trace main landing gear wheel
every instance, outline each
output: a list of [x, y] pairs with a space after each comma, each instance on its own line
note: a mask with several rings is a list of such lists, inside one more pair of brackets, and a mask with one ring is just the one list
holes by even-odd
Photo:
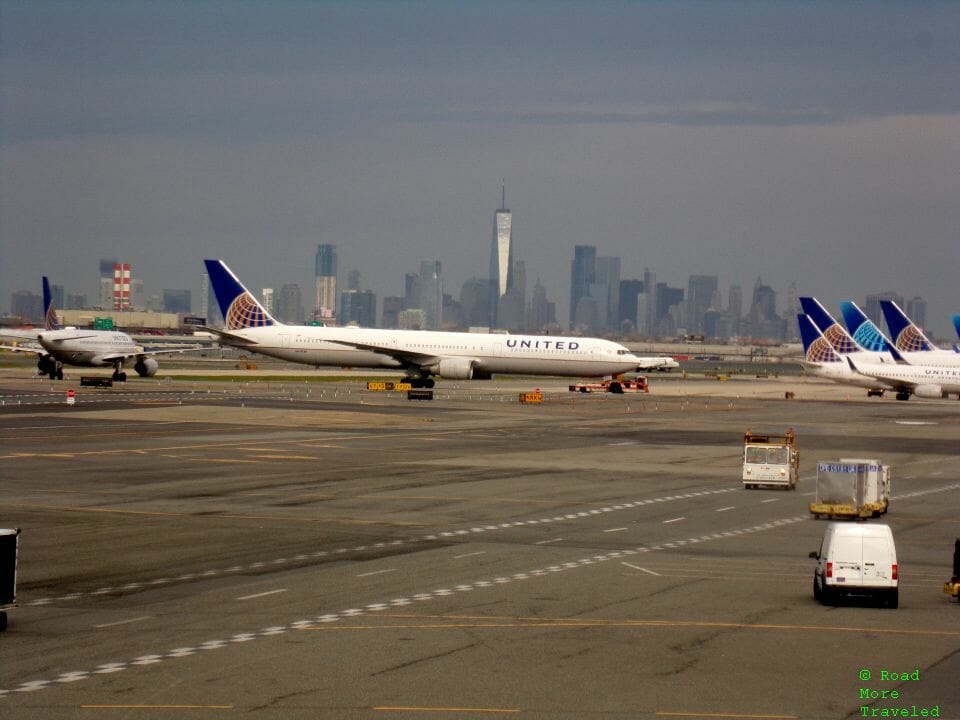
[[115, 382], [125, 382], [127, 378], [125, 372], [114, 372], [111, 379]]

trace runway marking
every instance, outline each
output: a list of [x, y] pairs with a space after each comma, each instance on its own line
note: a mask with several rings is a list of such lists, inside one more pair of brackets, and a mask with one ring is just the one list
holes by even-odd
[[[191, 656], [202, 651], [207, 651], [299, 630], [308, 630], [347, 618], [407, 605], [450, 597], [457, 593], [478, 590], [594, 565], [611, 559], [685, 546], [689, 540], [678, 540], [650, 547], [643, 546], [609, 552], [506, 576], [500, 576], [415, 594], [410, 597], [395, 598], [387, 602], [370, 603], [361, 608], [350, 608], [252, 632], [238, 633], [227, 639], [210, 640], [193, 647], [179, 647], [162, 654], [145, 655], [132, 660], [102, 664], [92, 671], [75, 671], [63, 673], [55, 678], [27, 681], [10, 690], [0, 688], [0, 700], [14, 692], [19, 693], [33, 692], [59, 684], [77, 682], [98, 674], [119, 672], [130, 667], [163, 662], [172, 659]], [[861, 633], [928, 635], [960, 637], [960, 631], [928, 631], [894, 630], [883, 628], [832, 628], [820, 626], [796, 626], [750, 625], [730, 623], [647, 621], [634, 621], [627, 623], [620, 621], [621, 625], [633, 627], [714, 627], [764, 629], [808, 629], [820, 631], [845, 631]], [[753, 533], [810, 520], [807, 514], [715, 534], [710, 539], [719, 539]], [[456, 617], [452, 619], [482, 620], [489, 622], [490, 618]], [[316, 551], [315, 558], [327, 555], [327, 551]], [[48, 599], [30, 604], [49, 604]], [[531, 621], [543, 622], [543, 618], [530, 618]]]
[[390, 569], [386, 569], [369, 572], [365, 573], [357, 574], [356, 577], [366, 577], [394, 572], [397, 570], [390, 567]]
[[616, 528], [612, 528], [603, 530], [602, 532], [607, 533], [611, 533], [616, 532], [625, 531], [629, 529], [628, 527], [620, 527]]
[[135, 618], [129, 619], [108, 623], [100, 624], [93, 626], [96, 628], [104, 628], [128, 624], [150, 619], [153, 616], [143, 616]]
[[667, 524], [681, 521], [686, 519], [685, 515], [681, 517], [679, 517], [663, 521], [662, 524]]
[[[197, 518], [196, 513], [163, 513], [105, 508], [28, 504], [12, 504], [13, 507], [37, 508], [48, 510], [64, 510], [76, 512], [97, 512], [123, 514]], [[470, 530], [451, 531], [392, 541], [389, 545], [401, 545], [435, 541], [441, 538], [472, 533], [488, 532], [526, 525], [530, 520], [471, 528]], [[313, 523], [320, 522], [338, 522], [348, 524], [385, 524], [393, 526], [402, 525], [396, 522], [330, 519], [305, 520], [301, 518], [277, 516], [205, 515], [202, 519], [280, 520], [286, 522], [292, 521]], [[24, 604], [31, 606], [42, 606], [57, 602], [77, 599], [88, 595], [105, 595], [123, 589], [107, 587], [90, 593], [74, 593], [54, 598], [39, 598]], [[259, 570], [271, 563], [260, 561], [244, 566], [235, 566], [225, 569], [212, 569], [202, 572], [203, 577], [223, 573], [237, 573], [246, 569]], [[576, 520], [600, 513], [599, 509], [588, 512], [584, 511], [535, 521], [539, 523]], [[319, 551], [299, 559], [319, 558], [332, 554], [340, 554], [365, 550], [366, 545], [327, 551]], [[682, 496], [670, 496], [690, 498], [707, 496], [738, 491], [739, 487], [695, 491]], [[664, 498], [652, 498], [614, 507], [626, 509], [664, 501]], [[169, 577], [156, 580], [144, 581], [139, 584], [143, 587], [168, 583]], [[193, 573], [176, 578], [181, 581], [192, 580], [201, 573]], [[544, 544], [562, 541], [562, 537], [535, 543]], [[417, 496], [421, 499], [444, 499], [440, 496]], [[243, 495], [264, 495], [270, 493], [250, 492]], [[383, 498], [371, 495], [358, 497]], [[317, 497], [335, 497], [321, 495]]]
[[562, 541], [564, 539], [562, 538], [553, 538], [553, 539], [538, 541], [533, 544], [538, 545], [542, 545], [549, 544]]
[[761, 501], [761, 504], [776, 502], [780, 500], [780, 498], [769, 498], [771, 499], [766, 499]]
[[731, 510], [736, 508], [736, 506], [726, 506], [728, 507], [719, 508], [714, 511], [718, 512], [723, 512]]
[[376, 711], [395, 712], [435, 712], [448, 713], [455, 712], [499, 714], [506, 713], [520, 713], [521, 709], [505, 708], [480, 708], [458, 707], [442, 707], [390, 706], [375, 706], [371, 708]]
[[274, 589], [276, 590], [267, 591], [259, 593], [243, 596], [236, 598], [236, 600], [240, 601], [244, 601], [268, 596], [277, 594], [287, 592], [287, 589]]
[[637, 570], [656, 576], [661, 576], [661, 574], [648, 569], [637, 566], [626, 562], [622, 562], [621, 564], [631, 568]]
[[454, 556], [453, 560], [454, 559], [461, 559], [485, 554], [485, 551], [476, 551], [478, 552], [473, 552], [465, 554]]

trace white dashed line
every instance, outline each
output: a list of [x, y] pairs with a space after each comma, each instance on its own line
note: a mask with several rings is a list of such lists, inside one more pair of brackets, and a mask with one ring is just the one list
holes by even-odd
[[736, 506], [726, 506], [728, 507], [719, 508], [714, 511], [718, 512], [723, 512], [735, 509]]
[[682, 521], [686, 519], [685, 515], [681, 517], [679, 517], [663, 521], [662, 524], [667, 524]]
[[109, 623], [100, 624], [93, 626], [96, 628], [104, 628], [128, 624], [150, 619], [151, 616], [143, 616]]
[[661, 576], [660, 574], [650, 570], [625, 562], [620, 563], [635, 570], [641, 571], [648, 574], [656, 576]]
[[236, 598], [237, 601], [244, 601], [264, 597], [281, 593], [287, 592], [287, 589], [274, 589], [276, 590], [267, 591], [259, 593], [243, 596]]
[[396, 570], [391, 568], [392, 569], [385, 569], [358, 574], [357, 573], [356, 577], [367, 577], [394, 572]]

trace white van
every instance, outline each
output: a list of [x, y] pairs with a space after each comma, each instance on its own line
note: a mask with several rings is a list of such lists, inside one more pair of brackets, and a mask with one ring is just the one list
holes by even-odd
[[834, 604], [840, 595], [871, 595], [879, 597], [890, 608], [898, 608], [898, 569], [895, 545], [890, 526], [883, 524], [865, 523], [831, 522], [826, 527], [819, 551], [811, 552], [809, 556], [818, 560], [813, 579], [813, 596], [825, 605]]

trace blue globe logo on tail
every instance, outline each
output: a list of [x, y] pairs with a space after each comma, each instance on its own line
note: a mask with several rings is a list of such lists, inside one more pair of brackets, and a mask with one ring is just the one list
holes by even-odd
[[245, 292], [235, 298], [230, 305], [225, 317], [225, 324], [228, 329], [239, 329], [272, 325], [272, 323], [263, 310], [249, 294]]

